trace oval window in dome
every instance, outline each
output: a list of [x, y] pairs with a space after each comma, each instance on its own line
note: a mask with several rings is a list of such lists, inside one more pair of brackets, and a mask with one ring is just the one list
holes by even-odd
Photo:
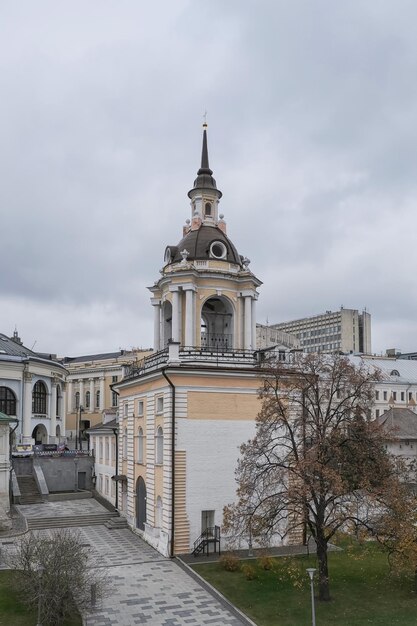
[[226, 247], [224, 243], [219, 241], [216, 241], [211, 244], [210, 249], [210, 253], [212, 257], [219, 259], [223, 259], [226, 257], [227, 251]]
[[167, 264], [171, 263], [172, 258], [171, 251], [169, 247], [167, 247], [165, 251], [164, 260], [165, 264]]

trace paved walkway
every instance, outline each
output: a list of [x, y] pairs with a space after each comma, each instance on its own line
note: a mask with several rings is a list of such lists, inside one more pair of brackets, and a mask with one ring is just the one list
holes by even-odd
[[[144, 624], [151, 626], [240, 626], [247, 623], [243, 618], [239, 619], [232, 611], [195, 580], [174, 561], [165, 558], [128, 529], [110, 530], [100, 525], [72, 529], [80, 535], [82, 543], [90, 548], [90, 562], [96, 566], [105, 568], [110, 582], [108, 595], [94, 611], [84, 616], [85, 626], [133, 626]], [[71, 508], [79, 514], [100, 512], [99, 505], [94, 499], [48, 503], [41, 505], [20, 505], [20, 511], [29, 516], [38, 517], [41, 509], [44, 515], [50, 516], [52, 509], [54, 515], [61, 516], [68, 515]], [[3, 550], [13, 550], [10, 538], [0, 541]], [[36, 531], [42, 536], [54, 536], [55, 528]]]
[[107, 513], [110, 511], [93, 498], [84, 498], [86, 499], [60, 501], [26, 505], [17, 505], [16, 509], [27, 518], [52, 517], [81, 516], [86, 515]]

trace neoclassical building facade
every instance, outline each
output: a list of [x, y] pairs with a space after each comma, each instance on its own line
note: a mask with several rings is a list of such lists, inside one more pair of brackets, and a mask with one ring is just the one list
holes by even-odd
[[67, 401], [66, 434], [69, 441], [73, 442], [80, 433], [82, 437], [88, 429], [101, 423], [103, 419], [104, 412], [111, 412], [116, 413], [118, 408], [118, 394], [111, 389], [111, 385], [121, 380], [124, 375], [124, 368], [133, 363], [140, 363], [146, 355], [150, 354], [151, 350], [134, 349], [129, 351], [123, 350], [113, 352], [73, 357], [66, 357], [61, 361], [67, 370]]
[[258, 390], [261, 374], [257, 363], [255, 309], [261, 282], [249, 269], [249, 260], [240, 254], [228, 236], [223, 215], [218, 211], [221, 195], [209, 165], [206, 127], [204, 127], [201, 164], [189, 196], [192, 214], [184, 226], [179, 244], [166, 246], [162, 275], [150, 288], [154, 310], [154, 354], [146, 358], [141, 366], [127, 369], [125, 377], [111, 387], [119, 394], [119, 468], [117, 483], [119, 507], [131, 526], [165, 555], [191, 552], [202, 534], [220, 530], [224, 505], [234, 500], [236, 486], [234, 476], [240, 445], [254, 434], [256, 416], [259, 410]]
[[66, 394], [66, 379], [67, 371], [64, 366], [49, 355], [36, 353], [25, 347], [15, 331], [12, 338], [0, 333], [0, 412], [17, 419], [18, 426], [13, 436], [13, 443], [18, 444], [31, 445], [35, 443], [59, 443], [65, 436]]

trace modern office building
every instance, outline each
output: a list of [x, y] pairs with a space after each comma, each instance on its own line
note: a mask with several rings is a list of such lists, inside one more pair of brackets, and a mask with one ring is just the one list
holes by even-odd
[[[311, 316], [269, 326], [270, 338], [273, 331], [280, 331], [293, 336], [299, 341], [299, 347], [305, 352], [320, 352], [329, 353], [334, 352], [371, 354], [371, 315], [367, 311], [359, 312], [358, 310], [341, 307], [339, 311], [327, 311], [322, 314]], [[263, 334], [263, 327], [259, 325], [258, 336]]]

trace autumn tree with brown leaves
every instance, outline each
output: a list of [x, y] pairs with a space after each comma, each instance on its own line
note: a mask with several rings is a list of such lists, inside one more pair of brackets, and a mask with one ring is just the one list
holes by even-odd
[[394, 492], [393, 485], [399, 484], [398, 468], [385, 450], [383, 431], [369, 419], [374, 396], [374, 385], [379, 379], [379, 373], [363, 365], [357, 366], [343, 355], [300, 354], [289, 364], [279, 362], [265, 369], [261, 391], [262, 407], [257, 419], [256, 436], [241, 447], [241, 456], [236, 473], [238, 483], [237, 502], [224, 509], [224, 529], [230, 535], [245, 537], [249, 535], [259, 542], [269, 542], [278, 535], [282, 537], [302, 529], [315, 539], [319, 573], [319, 600], [330, 600], [328, 561], [328, 545], [337, 532], [360, 525], [372, 531], [376, 519], [386, 505], [384, 499], [387, 491]]

